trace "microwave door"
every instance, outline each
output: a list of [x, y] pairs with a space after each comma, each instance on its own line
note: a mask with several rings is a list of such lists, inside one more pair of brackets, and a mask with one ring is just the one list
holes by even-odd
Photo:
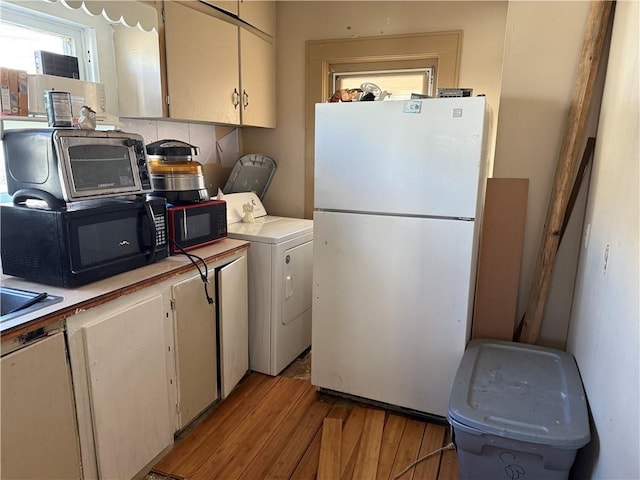
[[165, 230], [166, 212], [166, 202], [162, 199], [132, 201], [106, 200], [99, 206], [91, 208], [77, 208], [67, 213], [68, 223], [66, 227], [69, 237], [69, 247], [72, 269], [75, 273], [104, 269], [118, 270], [120, 265], [135, 268], [149, 264], [168, 255]]

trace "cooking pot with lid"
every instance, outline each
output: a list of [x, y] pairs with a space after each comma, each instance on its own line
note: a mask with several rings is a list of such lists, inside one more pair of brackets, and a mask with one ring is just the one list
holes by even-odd
[[170, 139], [164, 139], [151, 143], [146, 146], [150, 175], [154, 193], [165, 197], [170, 203], [186, 203], [208, 201], [209, 197], [206, 187], [202, 165], [191, 158], [199, 153], [199, 148], [182, 141]]

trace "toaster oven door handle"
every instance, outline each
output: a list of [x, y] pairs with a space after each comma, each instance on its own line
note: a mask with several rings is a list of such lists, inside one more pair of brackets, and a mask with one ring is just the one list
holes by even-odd
[[151, 264], [155, 261], [157, 245], [157, 229], [153, 210], [149, 201], [145, 199], [144, 203], [145, 211], [148, 217], [149, 221], [151, 240], [151, 245], [149, 254], [147, 256], [147, 264]]
[[59, 210], [66, 206], [66, 203], [62, 200], [56, 197], [50, 193], [42, 190], [31, 188], [19, 189], [13, 195], [12, 199], [14, 204], [17, 205], [24, 203], [30, 199], [44, 201], [50, 209]]

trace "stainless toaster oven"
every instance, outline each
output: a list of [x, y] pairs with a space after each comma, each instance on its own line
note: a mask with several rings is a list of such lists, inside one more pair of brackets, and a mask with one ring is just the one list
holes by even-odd
[[7, 130], [3, 138], [8, 190], [9, 194], [23, 193], [28, 197], [30, 192], [37, 194], [42, 192], [64, 202], [70, 202], [108, 197], [144, 194], [152, 191], [144, 142], [141, 135], [119, 131], [105, 131], [43, 128], [37, 129]]

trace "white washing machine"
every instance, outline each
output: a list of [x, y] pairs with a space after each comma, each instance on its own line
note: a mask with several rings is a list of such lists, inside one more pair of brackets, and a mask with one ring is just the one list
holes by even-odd
[[[249, 361], [251, 370], [271, 375], [277, 375], [311, 345], [312, 267], [313, 237], [313, 220], [266, 215], [266, 210], [256, 193], [248, 192], [227, 194], [222, 197], [227, 203], [228, 237], [249, 241], [248, 259], [249, 305]], [[247, 208], [252, 209], [253, 223], [242, 222]]]

